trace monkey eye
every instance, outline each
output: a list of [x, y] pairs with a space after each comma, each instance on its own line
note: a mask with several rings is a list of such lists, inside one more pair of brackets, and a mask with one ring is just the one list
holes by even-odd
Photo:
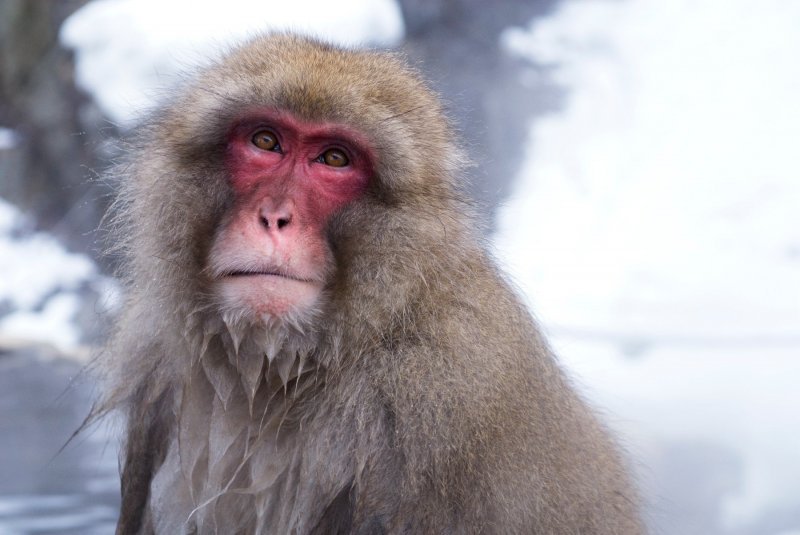
[[263, 150], [276, 152], [280, 152], [281, 148], [276, 134], [270, 130], [265, 129], [257, 132], [252, 136], [251, 141], [258, 148]]
[[333, 167], [346, 167], [349, 163], [349, 158], [345, 152], [340, 149], [332, 148], [327, 150], [317, 158], [317, 162]]

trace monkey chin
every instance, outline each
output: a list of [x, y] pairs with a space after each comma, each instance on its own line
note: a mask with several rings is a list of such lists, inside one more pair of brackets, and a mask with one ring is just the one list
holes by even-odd
[[271, 325], [285, 323], [298, 327], [304, 323], [304, 319], [313, 316], [318, 307], [322, 294], [322, 285], [315, 281], [299, 279], [281, 275], [265, 273], [224, 276], [215, 283], [215, 292], [220, 306], [226, 316], [253, 323], [260, 321]]

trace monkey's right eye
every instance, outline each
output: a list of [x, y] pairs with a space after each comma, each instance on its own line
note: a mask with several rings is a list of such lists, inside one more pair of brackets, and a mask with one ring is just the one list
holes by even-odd
[[252, 136], [251, 141], [258, 148], [263, 150], [276, 152], [280, 152], [281, 148], [277, 137], [274, 132], [265, 129], [257, 132]]

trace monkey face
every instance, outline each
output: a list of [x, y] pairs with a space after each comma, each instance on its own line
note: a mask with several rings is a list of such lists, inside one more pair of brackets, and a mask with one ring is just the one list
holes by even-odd
[[225, 168], [234, 200], [215, 237], [207, 263], [213, 280], [213, 291], [221, 307], [242, 317], [280, 319], [306, 313], [317, 305], [333, 267], [331, 248], [325, 238], [325, 229], [331, 216], [363, 195], [372, 174], [371, 151], [363, 136], [348, 127], [334, 123], [304, 121], [285, 111], [257, 110], [248, 113], [233, 124], [227, 136]]

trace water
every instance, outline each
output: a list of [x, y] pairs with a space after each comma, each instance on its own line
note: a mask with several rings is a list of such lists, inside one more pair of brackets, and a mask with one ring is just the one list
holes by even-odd
[[93, 395], [90, 381], [80, 373], [81, 364], [54, 355], [52, 351], [40, 347], [0, 352], [0, 535], [53, 534], [113, 534], [119, 507], [118, 446], [109, 423], [103, 424], [77, 437], [65, 447], [61, 449], [88, 412]]

